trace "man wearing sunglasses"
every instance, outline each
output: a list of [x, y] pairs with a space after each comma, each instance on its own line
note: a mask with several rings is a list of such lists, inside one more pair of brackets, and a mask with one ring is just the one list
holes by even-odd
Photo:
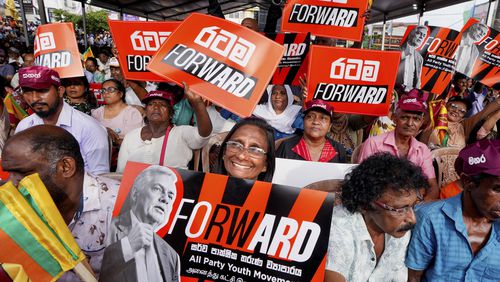
[[31, 127], [44, 124], [59, 126], [72, 134], [78, 141], [85, 166], [85, 171], [92, 173], [96, 175], [109, 172], [109, 149], [107, 133], [105, 129], [93, 118], [73, 108], [63, 100], [64, 88], [57, 72], [49, 68], [41, 66], [34, 66], [20, 69], [19, 74], [19, 84], [21, 88], [23, 98], [35, 113], [20, 121], [16, 129], [16, 133]]
[[499, 281], [500, 277], [500, 140], [483, 140], [465, 147], [460, 153], [455, 163], [455, 169], [459, 175], [464, 187], [463, 192], [456, 196], [443, 201], [436, 202], [422, 207], [417, 211], [417, 224], [413, 232], [406, 259], [406, 264], [409, 269], [409, 281]]
[[[414, 210], [415, 205], [422, 200], [421, 193], [428, 188], [428, 183], [420, 168], [416, 166], [406, 159], [397, 157], [388, 153], [378, 153], [368, 158], [348, 174], [342, 185], [341, 206], [335, 206], [333, 210], [327, 259], [325, 281], [407, 281], [407, 269], [404, 264], [404, 260], [410, 235], [408, 231], [412, 229], [416, 221]], [[390, 174], [386, 168], [391, 168]]]

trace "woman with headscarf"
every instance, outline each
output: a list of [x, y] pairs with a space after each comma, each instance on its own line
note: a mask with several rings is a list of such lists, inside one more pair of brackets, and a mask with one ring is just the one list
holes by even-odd
[[270, 85], [266, 88], [269, 94], [267, 103], [257, 106], [253, 113], [254, 116], [264, 119], [273, 127], [275, 139], [276, 140], [289, 136], [295, 133], [296, 128], [302, 129], [303, 125], [303, 120], [300, 113], [301, 109], [301, 106], [293, 105], [293, 94], [291, 88], [287, 85]]

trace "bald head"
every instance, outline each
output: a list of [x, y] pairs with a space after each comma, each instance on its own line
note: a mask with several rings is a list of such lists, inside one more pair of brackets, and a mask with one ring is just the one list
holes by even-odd
[[[13, 158], [20, 159], [24, 158], [26, 162], [30, 162], [35, 155], [47, 161], [50, 168], [55, 169], [55, 165], [62, 157], [67, 156], [75, 160], [77, 171], [83, 173], [84, 169], [84, 163], [77, 140], [67, 131], [59, 127], [50, 125], [39, 125], [27, 129], [16, 134], [7, 140], [2, 155], [2, 160], [5, 161]], [[22, 156], [27, 153], [27, 156]]]
[[246, 27], [255, 31], [259, 31], [258, 23], [255, 19], [251, 18], [246, 18], [242, 20], [241, 25]]

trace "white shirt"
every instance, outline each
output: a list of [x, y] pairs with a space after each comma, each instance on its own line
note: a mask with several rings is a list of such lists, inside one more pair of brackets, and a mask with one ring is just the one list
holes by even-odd
[[[171, 130], [167, 141], [164, 163], [165, 166], [187, 169], [187, 165], [192, 158], [194, 149], [199, 149], [204, 146], [210, 137], [201, 137], [198, 132], [198, 128], [191, 126], [174, 126]], [[149, 140], [142, 140], [141, 135], [142, 128], [137, 128], [126, 135], [121, 145], [117, 165], [117, 172], [123, 172], [128, 161], [140, 162], [150, 164], [159, 164], [161, 151], [163, 143], [164, 137], [156, 138]]]
[[143, 105], [141, 101], [135, 93], [133, 89], [131, 87], [127, 87], [126, 89], [125, 98], [127, 104], [130, 105], [137, 105], [142, 107]]
[[[110, 168], [109, 163], [109, 145], [107, 132], [105, 128], [99, 124], [97, 120], [75, 109], [65, 102], [63, 102], [63, 106], [57, 121], [56, 126], [63, 128], [73, 135], [79, 144], [81, 153], [85, 164], [85, 170], [96, 175], [109, 172]], [[33, 114], [20, 121], [16, 129], [16, 133], [31, 127], [44, 124], [44, 120], [35, 114]]]
[[404, 82], [402, 83], [406, 86], [406, 90], [408, 91], [412, 89], [413, 89], [414, 78], [415, 70], [415, 61], [414, 63], [415, 57], [415, 50], [411, 50], [410, 49], [409, 54], [402, 53], [405, 57], [404, 78]]
[[361, 213], [356, 213], [352, 214], [342, 206], [336, 206], [333, 210], [326, 266], [327, 270], [338, 272], [348, 281], [352, 282], [379, 281], [407, 281], [407, 269], [404, 263], [407, 247], [410, 237], [410, 232], [401, 238], [395, 238], [387, 234], [385, 236], [385, 249], [377, 265], [373, 241], [372, 241]]
[[[80, 214], [77, 213], [68, 226], [75, 240], [78, 245], [89, 259], [89, 262], [94, 272], [99, 277], [106, 241], [106, 236], [108, 232], [112, 218], [112, 214], [119, 188], [120, 182], [112, 179], [96, 176], [86, 173], [84, 177], [83, 189], [82, 193], [83, 207]], [[59, 281], [80, 281], [73, 272], [68, 272], [63, 275]]]

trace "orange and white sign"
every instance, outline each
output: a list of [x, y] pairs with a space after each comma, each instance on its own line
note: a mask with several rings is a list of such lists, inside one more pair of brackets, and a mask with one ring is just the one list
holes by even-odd
[[309, 32], [315, 35], [338, 38], [347, 40], [360, 41], [362, 36], [365, 20], [363, 16], [368, 6], [368, 0], [289, 0], [285, 6], [283, 11], [282, 24], [282, 31], [305, 33]]
[[147, 67], [154, 54], [159, 50], [161, 46], [175, 30], [179, 26], [180, 22], [161, 22], [127, 21], [122, 21], [108, 20], [111, 32], [119, 54], [118, 56], [124, 77], [129, 80], [150, 81], [165, 81], [165, 79], [149, 71]]
[[72, 23], [53, 23], [39, 26], [35, 37], [34, 46], [35, 65], [44, 66], [57, 70], [61, 78], [83, 76], [84, 74], [74, 30]]
[[216, 17], [194, 13], [183, 21], [152, 59], [148, 66], [149, 70], [180, 85], [184, 80], [189, 86], [192, 91], [225, 108], [241, 116], [249, 116], [253, 111], [270, 80], [284, 52], [284, 47], [260, 34], [234, 23]]
[[381, 116], [386, 115], [390, 106], [392, 92], [396, 78], [397, 70], [401, 54], [396, 51], [377, 51], [319, 46], [313, 45], [311, 49], [311, 60], [309, 66], [307, 86], [308, 92], [307, 100], [318, 99], [331, 103], [335, 112], [350, 113]]

